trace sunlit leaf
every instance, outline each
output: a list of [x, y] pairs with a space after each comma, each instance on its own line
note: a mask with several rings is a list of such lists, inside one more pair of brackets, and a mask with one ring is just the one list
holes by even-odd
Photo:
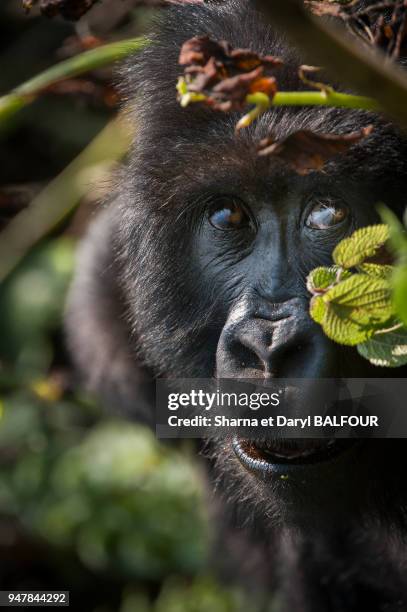
[[364, 263], [357, 267], [359, 271], [370, 276], [389, 280], [394, 270], [394, 266], [388, 265], [383, 265], [371, 263]]
[[338, 343], [351, 346], [354, 346], [368, 339], [374, 333], [374, 329], [365, 326], [349, 318], [350, 313], [348, 311], [330, 306], [326, 308], [326, 313], [322, 321], [322, 326], [325, 333], [328, 337]]
[[[314, 294], [324, 293], [330, 286], [338, 280], [338, 273], [340, 269], [339, 266], [332, 266], [330, 267], [318, 267], [311, 271], [307, 278], [307, 287], [308, 291]], [[342, 271], [340, 278], [343, 280], [351, 275], [349, 271]]]
[[314, 296], [311, 301], [310, 308], [310, 314], [314, 321], [321, 324], [323, 320], [326, 313], [327, 307], [323, 300], [321, 296]]
[[333, 287], [326, 292], [323, 298], [325, 302], [342, 306], [356, 310], [363, 309], [378, 316], [383, 316], [379, 313], [383, 310], [388, 310], [389, 314], [384, 315], [386, 320], [391, 315], [391, 291], [389, 282], [385, 279], [373, 277], [363, 274], [354, 274]]
[[407, 329], [403, 328], [387, 333], [376, 334], [367, 341], [357, 346], [359, 354], [368, 360], [374, 365], [384, 367], [399, 367], [407, 364]]
[[407, 265], [401, 265], [395, 269], [392, 280], [393, 284], [393, 298], [395, 309], [398, 315], [403, 322], [407, 325]]
[[348, 238], [341, 241], [333, 251], [333, 258], [335, 263], [346, 268], [351, 268], [362, 263], [367, 259], [375, 255], [380, 248], [385, 244], [389, 237], [389, 230], [387, 225], [379, 225], [364, 227], [357, 230]]

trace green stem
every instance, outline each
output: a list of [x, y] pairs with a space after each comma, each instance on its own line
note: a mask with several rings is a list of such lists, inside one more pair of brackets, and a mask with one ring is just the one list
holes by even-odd
[[96, 182], [111, 165], [122, 158], [126, 153], [130, 144], [132, 131], [125, 118], [120, 116], [112, 120], [76, 158], [34, 198], [28, 207], [15, 216], [0, 234], [0, 283], [4, 280], [23, 258], [43, 237], [48, 235], [61, 225], [79, 204], [82, 199], [92, 188], [92, 182]]
[[245, 96], [247, 105], [254, 105], [252, 109], [240, 119], [236, 126], [237, 131], [248, 126], [257, 118], [273, 106], [319, 106], [338, 107], [377, 112], [381, 110], [379, 103], [372, 98], [350, 94], [338, 93], [331, 89], [327, 89], [322, 91], [307, 91], [277, 92], [274, 96], [272, 100], [266, 94], [259, 92]]
[[374, 335], [385, 334], [395, 331], [404, 327], [404, 324], [402, 323], [398, 323], [389, 328], [376, 331]]
[[148, 39], [141, 37], [119, 41], [95, 48], [60, 63], [52, 67], [14, 89], [11, 93], [0, 98], [0, 124], [12, 116], [25, 106], [35, 100], [42, 91], [48, 87], [68, 78], [73, 78], [79, 75], [102, 67], [123, 59], [131, 54], [144, 48], [148, 43]]
[[273, 106], [320, 106], [341, 107], [355, 109], [359, 109], [376, 112], [381, 110], [380, 104], [372, 98], [348, 94], [340, 93], [333, 91], [297, 91], [292, 92], [277, 92], [274, 97], [271, 104]]

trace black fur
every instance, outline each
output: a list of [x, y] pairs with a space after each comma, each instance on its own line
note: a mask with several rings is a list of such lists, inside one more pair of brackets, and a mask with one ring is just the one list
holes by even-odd
[[[123, 76], [131, 121], [137, 126], [132, 152], [117, 183], [116, 198], [97, 219], [78, 256], [78, 267], [67, 311], [67, 329], [72, 352], [89, 385], [114, 410], [119, 409], [148, 420], [153, 393], [149, 383], [156, 377], [212, 377], [220, 366], [219, 342], [240, 300], [287, 302], [299, 313], [309, 301], [303, 278], [316, 265], [329, 261], [332, 248], [343, 235], [330, 233], [330, 240], [305, 234], [296, 239], [301, 195], [325, 190], [345, 198], [353, 212], [352, 222], [343, 232], [378, 220], [373, 204], [382, 200], [400, 214], [405, 205], [404, 186], [407, 175], [406, 140], [399, 130], [382, 118], [362, 112], [320, 108], [274, 109], [236, 137], [234, 130], [236, 115], [222, 115], [195, 106], [182, 110], [176, 100], [175, 83], [181, 71], [177, 61], [181, 44], [193, 35], [207, 34], [216, 39], [227, 39], [232, 45], [281, 56], [285, 62], [277, 76], [281, 91], [304, 88], [297, 75], [300, 56], [243, 1], [235, 0], [219, 4], [173, 8], [162, 18], [150, 48], [127, 63]], [[407, 610], [406, 545], [404, 462], [404, 441], [377, 441], [358, 447], [326, 466], [316, 465], [289, 482], [260, 480], [242, 467], [227, 443], [210, 446], [209, 453], [216, 467], [218, 492], [231, 500], [231, 524], [245, 525], [245, 533], [227, 540], [226, 547], [237, 548], [243, 537], [244, 557], [253, 559], [250, 581], [261, 589], [271, 588], [285, 610], [317, 612], [396, 611]], [[368, 124], [376, 125], [372, 136], [329, 164], [323, 172], [300, 178], [282, 164], [257, 157], [255, 143], [271, 130], [278, 139], [302, 127], [323, 132], [347, 133]], [[270, 208], [280, 221], [279, 240], [264, 241], [257, 257], [247, 241], [229, 248], [216, 242], [206, 224], [205, 207], [214, 194], [235, 191], [257, 210], [265, 228], [274, 228]], [[335, 375], [385, 375], [380, 369], [372, 370], [353, 351], [330, 344], [315, 325], [312, 338], [319, 338], [318, 358], [311, 352], [305, 361], [318, 365], [320, 355]], [[301, 369], [305, 362], [297, 356], [278, 364], [288, 376], [291, 368]]]

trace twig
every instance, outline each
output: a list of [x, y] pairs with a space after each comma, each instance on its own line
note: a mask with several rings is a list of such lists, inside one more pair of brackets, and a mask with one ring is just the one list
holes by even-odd
[[33, 200], [29, 206], [12, 219], [0, 236], [0, 282], [4, 280], [30, 250], [43, 238], [58, 227], [76, 207], [82, 198], [91, 188], [87, 169], [109, 162], [114, 162], [124, 156], [128, 148], [131, 135], [127, 125], [123, 126], [123, 120], [120, 116], [108, 124], [73, 162], [68, 166]]
[[403, 125], [407, 125], [407, 77], [401, 68], [385, 60], [385, 56], [378, 51], [368, 50], [351, 38], [344, 27], [334, 27], [323, 20], [315, 18], [304, 8], [303, 3], [296, 0], [253, 0], [255, 5], [274, 26], [283, 29], [292, 40], [302, 48], [306, 55], [306, 61], [311, 64], [320, 64], [323, 57], [324, 66], [338, 79], [353, 88], [359, 93], [376, 99], [384, 111]]
[[47, 88], [63, 80], [94, 70], [121, 60], [133, 53], [145, 47], [149, 42], [146, 38], [141, 37], [125, 40], [98, 47], [59, 63], [14, 89], [11, 93], [0, 98], [0, 131], [6, 121], [25, 106], [32, 102]]

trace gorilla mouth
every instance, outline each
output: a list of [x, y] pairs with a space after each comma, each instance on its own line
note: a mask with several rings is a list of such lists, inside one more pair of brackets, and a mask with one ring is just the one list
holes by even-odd
[[250, 440], [234, 436], [232, 443], [233, 449], [237, 457], [244, 467], [251, 471], [266, 472], [275, 471], [278, 464], [289, 465], [303, 465], [316, 463], [329, 460], [353, 445], [355, 441], [349, 440], [327, 439], [283, 439], [257, 440]]

